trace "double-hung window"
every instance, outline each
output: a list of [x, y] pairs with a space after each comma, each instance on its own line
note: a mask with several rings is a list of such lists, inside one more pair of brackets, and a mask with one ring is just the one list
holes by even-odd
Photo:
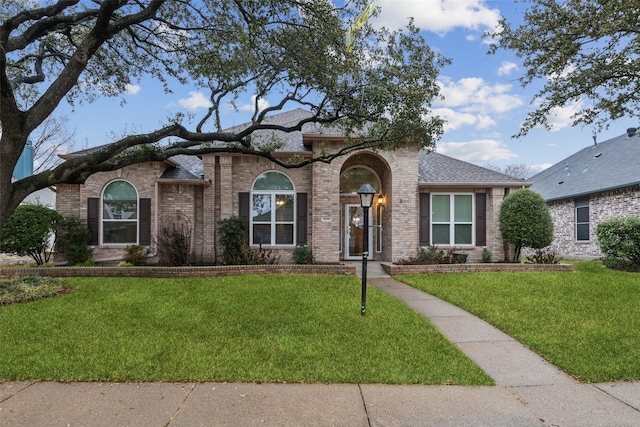
[[102, 244], [138, 244], [138, 194], [134, 186], [127, 182], [122, 180], [118, 180], [110, 183], [104, 188], [102, 196]]
[[447, 246], [460, 245], [473, 245], [473, 231], [474, 227], [473, 223], [474, 213], [473, 194], [432, 194], [431, 197], [431, 241], [432, 245], [443, 245]]
[[294, 234], [295, 226], [295, 193], [293, 184], [287, 176], [279, 172], [270, 171], [262, 174], [255, 181], [252, 189], [251, 220], [251, 242], [255, 245], [293, 245], [295, 240]]
[[580, 199], [576, 199], [575, 202], [576, 234], [576, 241], [590, 241], [589, 220], [589, 198], [582, 198]]

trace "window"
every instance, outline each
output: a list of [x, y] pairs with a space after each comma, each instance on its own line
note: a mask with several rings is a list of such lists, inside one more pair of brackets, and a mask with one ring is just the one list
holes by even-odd
[[138, 238], [138, 195], [135, 187], [126, 181], [119, 180], [112, 182], [105, 187], [102, 196], [102, 244], [137, 244]]
[[289, 178], [280, 172], [266, 172], [259, 176], [253, 185], [251, 211], [251, 242], [255, 245], [294, 245], [295, 208], [295, 194], [293, 185]]
[[431, 245], [473, 245], [473, 194], [432, 194], [431, 205], [432, 210], [431, 221]]
[[349, 169], [342, 174], [340, 181], [340, 194], [356, 194], [364, 182], [369, 182], [377, 193], [380, 193], [380, 181], [377, 175], [370, 169], [363, 167], [356, 167]]
[[575, 206], [576, 214], [575, 212], [576, 224], [576, 241], [590, 241], [589, 220], [589, 198], [583, 198], [581, 199], [575, 199]]

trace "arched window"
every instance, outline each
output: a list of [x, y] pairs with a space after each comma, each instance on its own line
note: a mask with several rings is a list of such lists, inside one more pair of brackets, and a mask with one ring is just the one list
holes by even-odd
[[102, 244], [138, 244], [138, 221], [139, 217], [138, 194], [134, 186], [127, 182], [122, 180], [118, 180], [110, 183], [104, 188], [102, 196], [101, 222], [102, 228]]
[[251, 242], [255, 245], [294, 245], [295, 215], [295, 193], [293, 184], [287, 176], [279, 172], [271, 171], [262, 174], [255, 181], [252, 189], [251, 208]]
[[347, 170], [341, 175], [340, 184], [340, 194], [356, 194], [363, 183], [368, 182], [379, 195], [381, 187], [378, 176], [371, 170], [365, 167], [354, 167]]

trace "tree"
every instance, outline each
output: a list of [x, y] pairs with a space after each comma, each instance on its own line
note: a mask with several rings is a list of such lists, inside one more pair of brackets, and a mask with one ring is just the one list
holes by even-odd
[[21, 256], [29, 256], [34, 259], [37, 265], [41, 265], [49, 261], [53, 246], [52, 241], [52, 237], [55, 233], [58, 223], [62, 218], [56, 211], [43, 205], [31, 204], [21, 204], [12, 214], [0, 233], [0, 252], [15, 254]]
[[606, 128], [608, 122], [623, 117], [640, 117], [640, 101], [637, 96], [640, 85], [640, 39], [638, 35], [638, 15], [640, 11], [637, 1], [568, 0], [560, 2], [553, 0], [528, 0], [530, 6], [524, 15], [524, 21], [519, 27], [512, 26], [503, 19], [499, 30], [488, 36], [497, 41], [490, 52], [494, 52], [499, 48], [513, 50], [521, 60], [527, 72], [519, 79], [523, 86], [543, 81], [543, 86], [532, 102], [536, 107], [535, 111], [529, 113], [517, 136], [522, 136], [535, 127], [550, 128], [549, 117], [560, 108], [573, 106], [576, 110], [572, 117], [574, 126], [593, 124], [596, 129]]
[[486, 167], [490, 169], [516, 178], [525, 179], [530, 176], [530, 167], [526, 164], [522, 163], [518, 164], [509, 164], [502, 168], [499, 166], [487, 162]]
[[550, 245], [553, 239], [553, 222], [547, 204], [539, 194], [527, 189], [523, 189], [511, 193], [505, 197], [501, 206], [499, 217], [499, 227], [503, 240], [516, 246], [513, 261], [519, 260], [521, 249], [525, 247], [540, 249]]
[[[442, 132], [442, 119], [431, 116], [430, 103], [440, 95], [436, 79], [439, 70], [448, 61], [433, 52], [411, 22], [401, 32], [376, 29], [365, 23], [357, 32], [353, 48], [346, 49], [345, 34], [365, 5], [365, 0], [354, 0], [338, 8], [329, 0], [206, 0], [195, 2], [168, 0], [81, 2], [77, 0], [61, 0], [44, 5], [18, 0], [4, 0], [0, 16], [0, 128], [0, 229], [23, 198], [35, 190], [62, 183], [82, 184], [92, 173], [115, 170], [141, 161], [161, 161], [178, 154], [199, 155], [207, 153], [230, 152], [262, 156], [286, 168], [301, 167], [314, 162], [327, 162], [359, 149], [392, 149], [414, 142], [425, 148], [433, 145]], [[211, 106], [203, 117], [194, 118], [178, 115], [167, 120], [165, 125], [145, 133], [128, 134], [102, 147], [64, 161], [50, 169], [13, 183], [10, 174], [31, 133], [54, 113], [61, 101], [89, 102], [99, 96], [117, 96], [144, 77], [158, 78], [169, 91], [173, 86], [188, 83], [208, 92]], [[250, 137], [259, 130], [298, 131], [307, 123], [340, 125], [352, 142], [337, 152], [324, 152], [313, 158], [283, 161], [272, 154], [279, 144]], [[253, 113], [249, 126], [225, 132], [221, 124], [222, 109], [234, 104], [242, 93], [256, 95]], [[310, 116], [285, 126], [273, 126], [266, 121], [271, 113], [299, 107], [309, 110]], [[269, 98], [271, 106], [261, 110], [259, 101]]]
[[61, 162], [59, 155], [69, 153], [74, 148], [75, 130], [69, 129], [69, 119], [65, 116], [49, 116], [43, 122], [31, 135], [33, 148], [34, 160], [34, 173], [38, 173], [50, 169]]

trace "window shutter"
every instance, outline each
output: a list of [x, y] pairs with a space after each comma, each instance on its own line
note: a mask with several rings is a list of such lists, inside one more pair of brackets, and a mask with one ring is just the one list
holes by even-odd
[[297, 245], [307, 245], [307, 213], [308, 209], [307, 204], [307, 193], [297, 193], [297, 218], [296, 225]]
[[476, 207], [476, 221], [475, 225], [476, 229], [476, 246], [486, 246], [487, 242], [486, 241], [486, 193], [475, 193]]
[[151, 245], [151, 198], [141, 198], [139, 201], [139, 205], [140, 209], [139, 214], [139, 245]]
[[250, 216], [249, 218], [250, 212], [250, 193], [246, 192], [240, 192], [239, 195], [239, 216], [244, 219], [248, 227], [249, 223]]
[[90, 234], [90, 238], [89, 245], [99, 245], [99, 198], [87, 198], [87, 223]]
[[419, 246], [430, 246], [430, 193], [419, 193]]

